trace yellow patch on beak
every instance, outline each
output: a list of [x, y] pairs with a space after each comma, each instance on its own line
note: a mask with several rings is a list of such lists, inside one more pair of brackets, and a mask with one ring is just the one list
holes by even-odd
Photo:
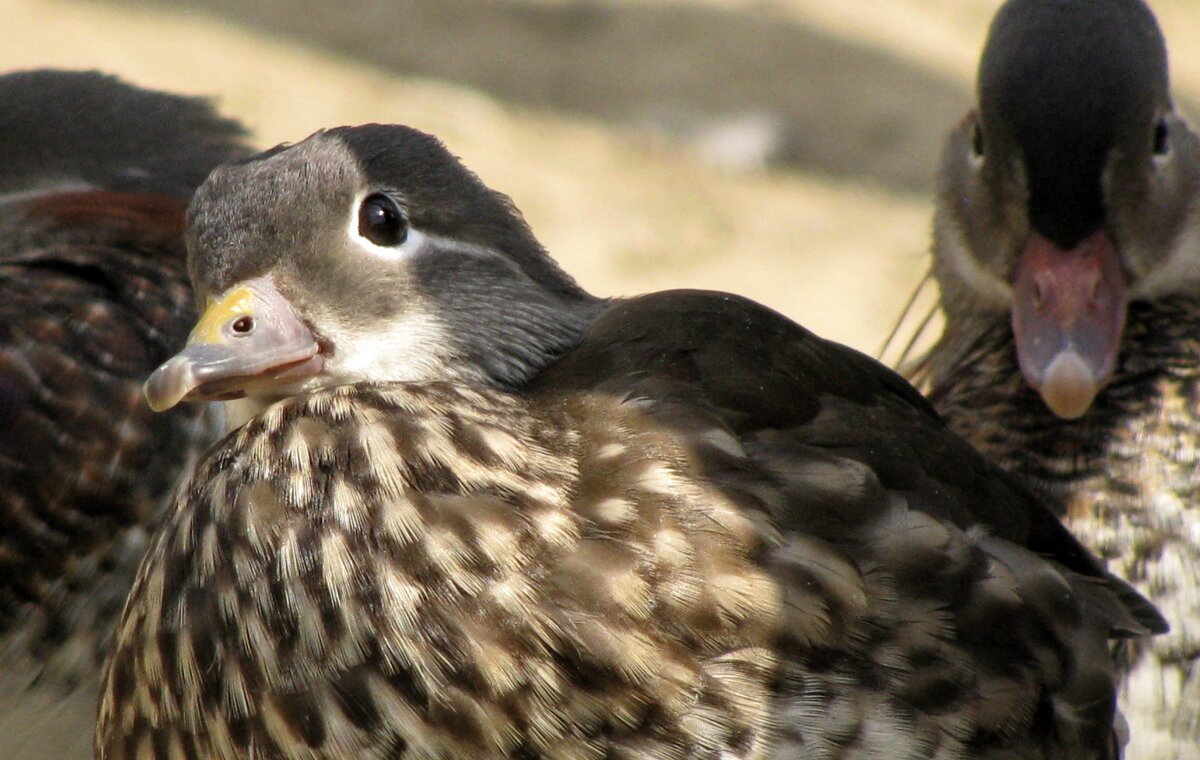
[[188, 337], [187, 345], [222, 344], [226, 342], [227, 338], [224, 328], [241, 316], [254, 317], [254, 293], [249, 287], [241, 286], [227, 293], [219, 300], [212, 298], [208, 299], [208, 305]]
[[311, 330], [265, 275], [235, 287], [209, 303], [190, 335], [185, 347], [155, 370], [144, 386], [147, 399], [151, 407], [159, 411], [171, 408], [184, 399], [205, 400], [237, 398], [255, 392], [265, 395], [276, 394], [318, 375], [325, 367], [319, 344]]

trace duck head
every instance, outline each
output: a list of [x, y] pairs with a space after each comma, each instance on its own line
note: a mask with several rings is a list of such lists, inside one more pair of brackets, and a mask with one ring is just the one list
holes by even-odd
[[333, 129], [216, 170], [198, 190], [188, 213], [189, 271], [204, 312], [184, 349], [154, 372], [145, 387], [151, 406], [164, 410], [185, 399], [245, 399], [231, 410], [231, 426], [280, 398], [319, 387], [363, 381], [455, 381], [507, 388], [518, 387], [577, 341], [600, 302], [582, 290], [546, 253], [509, 199], [487, 187], [432, 136], [395, 124]]

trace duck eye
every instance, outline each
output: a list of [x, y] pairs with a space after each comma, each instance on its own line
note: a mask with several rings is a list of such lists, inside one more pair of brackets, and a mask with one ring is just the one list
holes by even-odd
[[982, 158], [984, 154], [984, 148], [982, 130], [980, 125], [977, 122], [972, 128], [971, 145], [972, 153], [975, 158]]
[[358, 233], [375, 245], [388, 247], [400, 245], [405, 242], [408, 232], [407, 224], [397, 203], [388, 195], [381, 193], [374, 193], [366, 197], [360, 205], [358, 215]]
[[237, 336], [246, 336], [253, 333], [256, 326], [254, 319], [246, 314], [237, 318], [230, 326], [233, 333]]
[[1162, 156], [1166, 155], [1169, 151], [1170, 147], [1169, 142], [1169, 131], [1165, 119], [1159, 121], [1155, 127], [1153, 139], [1153, 151], [1155, 155]]

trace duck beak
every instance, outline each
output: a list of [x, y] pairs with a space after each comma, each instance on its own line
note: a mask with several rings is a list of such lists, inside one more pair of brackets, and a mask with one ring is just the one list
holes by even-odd
[[1012, 318], [1018, 362], [1026, 381], [1039, 392], [1048, 408], [1057, 416], [1067, 420], [1080, 418], [1090, 407], [1097, 393], [1112, 379], [1124, 325], [1127, 304], [1126, 283], [1113, 245], [1106, 233], [1098, 230], [1069, 251], [1062, 249], [1040, 234], [1034, 233], [1027, 242], [1016, 269]]
[[156, 369], [143, 386], [149, 406], [156, 411], [166, 411], [184, 400], [227, 400], [244, 396], [251, 390], [285, 386], [318, 375], [325, 367], [316, 337], [266, 275], [241, 283], [210, 302], [189, 337], [185, 348]]

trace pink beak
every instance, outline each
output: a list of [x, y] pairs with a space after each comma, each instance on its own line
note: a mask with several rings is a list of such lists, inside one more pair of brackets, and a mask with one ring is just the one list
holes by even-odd
[[1014, 281], [1012, 320], [1018, 362], [1024, 377], [1041, 395], [1048, 408], [1061, 419], [1078, 419], [1089, 409], [1096, 395], [1109, 382], [1115, 369], [1125, 318], [1127, 302], [1126, 283], [1110, 238], [1101, 230], [1086, 238], [1071, 250], [1063, 250], [1037, 232], [1028, 239], [1017, 266]]

